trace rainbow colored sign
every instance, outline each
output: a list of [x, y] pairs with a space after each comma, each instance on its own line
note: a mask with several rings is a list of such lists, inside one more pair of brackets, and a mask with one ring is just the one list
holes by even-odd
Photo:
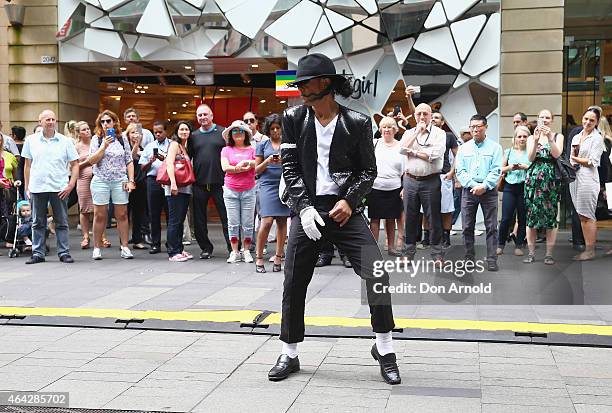
[[293, 97], [300, 96], [299, 90], [295, 87], [290, 87], [286, 85], [290, 82], [295, 81], [296, 77], [296, 70], [281, 70], [276, 72], [276, 96]]

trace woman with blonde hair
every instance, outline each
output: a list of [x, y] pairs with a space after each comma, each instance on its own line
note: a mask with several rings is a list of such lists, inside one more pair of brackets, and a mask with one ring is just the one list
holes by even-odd
[[604, 148], [603, 138], [597, 128], [602, 113], [592, 107], [584, 113], [582, 120], [583, 130], [572, 138], [570, 161], [576, 169], [576, 180], [570, 184], [570, 193], [576, 212], [579, 217], [585, 242], [585, 251], [575, 256], [573, 260], [584, 261], [595, 258], [595, 245], [597, 232], [596, 219], [596, 212], [598, 196], [600, 191], [600, 178], [597, 170], [599, 166]]
[[512, 147], [505, 150], [503, 161], [501, 178], [504, 182], [502, 200], [502, 216], [499, 227], [499, 234], [497, 254], [502, 255], [508, 235], [510, 222], [512, 223], [515, 212], [518, 218], [518, 228], [515, 240], [515, 246], [514, 255], [519, 256], [523, 255], [523, 248], [525, 243], [526, 225], [526, 212], [524, 190], [524, 185], [527, 172], [531, 164], [529, 160], [526, 148], [527, 140], [530, 135], [529, 129], [525, 126], [520, 125], [516, 127], [512, 141]]
[[527, 227], [527, 240], [529, 252], [528, 256], [523, 262], [532, 264], [535, 260], [535, 254], [537, 229], [546, 229], [546, 253], [543, 264], [552, 265], [556, 264], [552, 256], [557, 234], [557, 220], [558, 206], [560, 199], [560, 185], [555, 176], [555, 161], [562, 154], [564, 137], [562, 134], [553, 132], [551, 128], [554, 117], [550, 110], [545, 109], [540, 111], [536, 127], [533, 134], [527, 139], [527, 147], [528, 161], [532, 163], [526, 174], [525, 181], [525, 199], [527, 215], [526, 223]]
[[[377, 176], [373, 184], [371, 192], [367, 195], [368, 215], [370, 222], [370, 229], [375, 239], [379, 239], [380, 223], [381, 219], [385, 219], [385, 226], [388, 254], [392, 256], [401, 256], [402, 245], [403, 211], [403, 206], [400, 194], [402, 190], [402, 175], [404, 171], [403, 165], [405, 157], [399, 153], [400, 143], [394, 138], [399, 129], [396, 121], [392, 117], [386, 116], [380, 120], [379, 127], [382, 138], [374, 140], [374, 149], [377, 166]], [[396, 221], [400, 233], [395, 244], [395, 233]]]
[[128, 216], [131, 217], [132, 231], [132, 245], [134, 249], [145, 250], [147, 247], [144, 242], [144, 234], [143, 229], [147, 227], [146, 221], [147, 199], [146, 174], [138, 165], [144, 149], [142, 145], [143, 136], [140, 132], [138, 125], [134, 123], [130, 123], [125, 130], [125, 136], [132, 148], [131, 153], [134, 165], [134, 179], [136, 187], [129, 195], [128, 210]]
[[74, 129], [78, 140], [75, 147], [79, 156], [78, 162], [79, 164], [79, 176], [77, 179], [76, 189], [78, 197], [79, 209], [80, 214], [79, 219], [83, 238], [81, 244], [81, 249], [88, 249], [90, 245], [89, 233], [90, 229], [90, 222], [93, 218], [94, 206], [90, 186], [93, 175], [92, 165], [88, 161], [91, 142], [91, 131], [87, 122], [82, 121], [75, 124]]
[[106, 223], [108, 212], [108, 205], [112, 199], [120, 239], [121, 258], [130, 259], [134, 257], [128, 247], [129, 231], [129, 225], [127, 213], [127, 207], [130, 192], [135, 189], [134, 168], [130, 145], [122, 136], [119, 120], [115, 113], [109, 110], [104, 110], [96, 119], [95, 137], [91, 141], [89, 163], [93, 165], [93, 178], [90, 184], [94, 206], [94, 248], [92, 257], [95, 261], [103, 258], [100, 249], [102, 245], [102, 234]]

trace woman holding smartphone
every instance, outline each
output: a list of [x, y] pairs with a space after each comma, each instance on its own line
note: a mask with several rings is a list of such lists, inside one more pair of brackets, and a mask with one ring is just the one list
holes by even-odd
[[598, 197], [600, 190], [600, 182], [598, 168], [604, 148], [603, 138], [597, 129], [601, 114], [598, 110], [590, 109], [585, 112], [582, 119], [583, 131], [573, 137], [571, 144], [572, 148], [570, 162], [576, 169], [576, 180], [569, 185], [573, 204], [579, 217], [585, 242], [585, 251], [575, 256], [574, 260], [583, 261], [595, 259], [595, 245], [597, 233], [596, 218], [596, 210]]
[[526, 212], [524, 192], [524, 185], [527, 171], [531, 164], [528, 157], [526, 146], [527, 140], [530, 134], [529, 129], [525, 126], [518, 126], [514, 132], [512, 148], [506, 150], [504, 156], [502, 170], [502, 177], [505, 181], [503, 192], [502, 205], [502, 216], [499, 228], [499, 239], [497, 253], [499, 256], [503, 253], [509, 230], [509, 225], [516, 213], [518, 220], [518, 228], [515, 240], [515, 246], [514, 255], [521, 256], [524, 254], [522, 249], [525, 243], [526, 227]]
[[125, 130], [125, 137], [129, 142], [131, 147], [131, 151], [134, 167], [134, 179], [136, 188], [129, 193], [128, 214], [131, 218], [132, 226], [132, 240], [133, 248], [141, 250], [147, 249], [144, 240], [143, 226], [145, 226], [147, 202], [146, 175], [138, 165], [144, 149], [142, 145], [142, 127], [138, 124], [130, 123]]
[[546, 254], [543, 263], [552, 266], [555, 262], [552, 256], [557, 234], [557, 220], [558, 204], [560, 200], [560, 186], [555, 177], [555, 159], [562, 155], [564, 135], [553, 132], [550, 127], [553, 120], [553, 115], [549, 110], [545, 109], [538, 114], [538, 125], [527, 141], [527, 148], [528, 160], [533, 164], [527, 171], [525, 182], [525, 199], [527, 214], [527, 240], [529, 252], [528, 257], [524, 259], [523, 263], [533, 263], [535, 259], [536, 238], [538, 229], [546, 229]]
[[262, 220], [257, 234], [256, 251], [256, 273], [265, 273], [263, 250], [274, 220], [277, 225], [276, 248], [273, 267], [273, 272], [280, 272], [287, 228], [287, 218], [290, 213], [288, 207], [281, 203], [279, 195], [279, 188], [282, 172], [282, 165], [280, 156], [281, 134], [281, 117], [277, 114], [273, 114], [267, 117], [264, 125], [263, 132], [269, 139], [263, 140], [257, 145], [255, 161], [256, 165], [255, 172], [258, 176], [260, 213]]
[[104, 110], [96, 119], [95, 135], [91, 142], [88, 162], [93, 166], [93, 177], [90, 185], [94, 206], [94, 247], [92, 255], [93, 260], [101, 260], [102, 235], [105, 228], [108, 211], [108, 204], [112, 200], [120, 238], [120, 258], [130, 259], [134, 257], [128, 247], [129, 229], [127, 210], [130, 192], [135, 189], [134, 170], [131, 148], [128, 141], [122, 137], [120, 124], [117, 115], [109, 110]]

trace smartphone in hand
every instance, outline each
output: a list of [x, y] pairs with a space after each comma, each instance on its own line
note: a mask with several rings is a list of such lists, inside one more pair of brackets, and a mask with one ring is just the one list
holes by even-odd
[[116, 138], [116, 133], [115, 128], [109, 128], [107, 129], [106, 130], [106, 136], [112, 138], [112, 142], [115, 142]]

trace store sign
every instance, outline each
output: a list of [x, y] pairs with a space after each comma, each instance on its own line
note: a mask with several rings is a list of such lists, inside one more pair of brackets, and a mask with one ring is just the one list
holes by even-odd
[[300, 96], [300, 93], [297, 87], [291, 87], [287, 84], [296, 80], [296, 70], [281, 70], [276, 72], [276, 96], [283, 97], [293, 97]]
[[379, 71], [375, 70], [373, 74], [373, 79], [369, 79], [364, 76], [360, 79], [354, 78], [350, 75], [347, 75], [345, 70], [341, 73], [348, 78], [352, 85], [353, 91], [352, 98], [356, 99], [360, 99], [362, 96], [367, 95], [375, 98], [377, 93], [378, 81], [378, 77]]

